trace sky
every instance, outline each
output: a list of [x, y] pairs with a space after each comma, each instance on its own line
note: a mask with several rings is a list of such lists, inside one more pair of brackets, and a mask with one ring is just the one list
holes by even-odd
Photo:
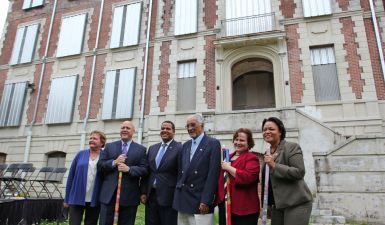
[[3, 33], [3, 29], [5, 22], [7, 14], [7, 13], [9, 2], [8, 0], [0, 0], [0, 38]]

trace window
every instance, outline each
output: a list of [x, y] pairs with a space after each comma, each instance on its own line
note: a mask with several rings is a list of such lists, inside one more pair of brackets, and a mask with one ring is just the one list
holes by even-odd
[[269, 31], [273, 30], [274, 20], [274, 16], [271, 11], [271, 0], [226, 0], [226, 11], [225, 32], [227, 36], [239, 35]]
[[28, 63], [32, 61], [35, 50], [39, 28], [39, 24], [35, 24], [31, 25], [25, 26], [18, 28], [13, 48], [11, 60], [10, 64], [15, 65], [15, 64]]
[[72, 121], [73, 110], [76, 93], [76, 91], [78, 76], [76, 75], [71, 76], [54, 78], [53, 78], [51, 83], [51, 87], [48, 100], [47, 113], [46, 111], [45, 123], [47, 124], [64, 123], [68, 123]]
[[57, 167], [65, 167], [65, 165], [66, 153], [58, 151], [54, 152], [52, 152], [47, 154], [47, 166], [50, 167], [56, 168]]
[[0, 153], [0, 163], [5, 163], [6, 162], [6, 158], [7, 154], [3, 153]]
[[325, 47], [321, 48], [310, 48], [311, 55], [311, 59], [313, 76], [315, 93], [315, 97], [316, 101], [340, 100], [340, 96], [339, 85], [337, 75], [336, 65], [334, 51], [333, 47]]
[[181, 35], [186, 34], [193, 33], [197, 32], [197, 0], [176, 0], [175, 3], [175, 35]]
[[44, 4], [44, 0], [24, 0], [23, 7], [21, 8], [26, 9], [31, 8], [43, 5]]
[[106, 77], [103, 102], [102, 119], [113, 119], [128, 118], [132, 118], [133, 114], [133, 110], [135, 90], [136, 68], [130, 68], [126, 69], [121, 69], [109, 71], [107, 72]]
[[187, 110], [195, 110], [196, 106], [196, 62], [194, 61], [192, 62], [184, 62], [178, 63], [178, 69], [177, 92], [177, 109], [178, 111]]
[[20, 82], [18, 83], [11, 83], [5, 84], [1, 102], [0, 109], [0, 126], [4, 127], [5, 126], [16, 126], [20, 125], [24, 104], [28, 83], [26, 82]]
[[324, 15], [328, 15], [332, 14], [330, 0], [302, 0], [303, 9], [304, 13], [304, 17], [312, 17]]
[[57, 51], [57, 57], [61, 57], [66, 56], [79, 54], [82, 52], [83, 44], [85, 29], [87, 15], [86, 13], [80, 14], [72, 16], [63, 17], [62, 24], [60, 29], [60, 33]]
[[134, 45], [138, 44], [139, 40], [139, 36], [141, 16], [141, 2], [120, 6], [114, 9], [114, 14], [112, 28], [111, 37], [110, 48], [116, 48], [126, 46]]

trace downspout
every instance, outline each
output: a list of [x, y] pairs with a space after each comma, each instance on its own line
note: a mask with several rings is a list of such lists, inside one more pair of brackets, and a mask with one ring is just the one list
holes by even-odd
[[369, 0], [371, 13], [373, 23], [375, 34], [377, 46], [379, 54], [381, 66], [383, 78], [385, 81], [385, 66], [383, 50], [382, 46], [382, 42], [380, 36], [377, 20], [375, 11], [374, 7], [373, 0]]
[[96, 63], [98, 45], [100, 34], [101, 25], [103, 13], [104, 5], [104, 0], [101, 1], [101, 2], [99, 18], [97, 32], [95, 47], [93, 50], [93, 60], [91, 74], [89, 90], [88, 94], [87, 105], [87, 109], [85, 117], [83, 123], [83, 127], [81, 135], [80, 145], [80, 149], [84, 149], [85, 147], [86, 137], [87, 131], [86, 131], [88, 119], [89, 119], [89, 115], [91, 106], [91, 100], [92, 90], [94, 79]]
[[44, 55], [42, 59], [42, 68], [41, 70], [39, 83], [37, 95], [36, 99], [35, 104], [32, 120], [29, 126], [28, 127], [26, 144], [24, 154], [24, 162], [28, 162], [29, 158], [30, 151], [32, 138], [32, 130], [34, 123], [35, 125], [39, 101], [40, 98], [43, 81], [44, 75], [45, 74], [46, 62], [49, 48], [50, 42], [53, 26], [56, 10], [57, 4], [57, 0], [55, 0], [53, 7], [50, 24], [49, 31], [47, 39], [47, 42]]
[[150, 39], [151, 22], [152, 16], [152, 8], [153, 0], [150, 0], [149, 9], [148, 19], [147, 28], [145, 54], [144, 68], [144, 72], [142, 86], [142, 90], [141, 109], [140, 118], [138, 132], [138, 143], [140, 144], [142, 143], [144, 124], [144, 117], [145, 103], [146, 85], [147, 75], [148, 59], [148, 55]]

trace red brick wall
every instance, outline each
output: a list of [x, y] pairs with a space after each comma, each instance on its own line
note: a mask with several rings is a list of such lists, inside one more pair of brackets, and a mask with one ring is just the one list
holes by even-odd
[[[38, 109], [35, 122], [39, 123], [43, 122], [43, 117], [45, 113], [46, 106], [48, 102], [48, 96], [50, 83], [52, 72], [53, 63], [46, 63], [45, 74], [42, 85], [40, 97], [38, 101]], [[39, 83], [40, 75], [42, 67], [42, 64], [38, 64], [35, 71], [34, 78], [34, 82], [36, 86], [36, 90], [33, 92], [31, 94], [30, 100], [28, 104], [27, 115], [28, 124], [32, 121], [34, 110], [36, 100], [38, 91], [37, 91]]]
[[379, 57], [377, 44], [376, 42], [373, 24], [371, 18], [366, 18], [368, 19], [364, 19], [365, 28], [368, 44], [371, 62], [376, 89], [377, 97], [378, 99], [385, 100], [385, 84], [384, 79], [382, 75], [382, 71]]
[[291, 96], [292, 103], [301, 103], [303, 94], [303, 87], [302, 78], [304, 77], [304, 73], [301, 70], [302, 62], [300, 58], [301, 50], [298, 43], [300, 36], [297, 30], [299, 26], [298, 24], [289, 25], [285, 26], [285, 28], [287, 35], [288, 60], [289, 66], [289, 76]]
[[163, 29], [164, 34], [167, 35], [170, 29], [171, 24], [172, 10], [172, 0], [163, 0], [164, 2], [163, 10], [163, 14], [162, 16], [163, 22], [161, 26]]
[[8, 70], [0, 70], [0, 100], [1, 102], [4, 86], [5, 82], [7, 78], [7, 76]]
[[151, 101], [152, 83], [153, 67], [153, 63], [154, 47], [150, 47], [149, 49], [148, 56], [148, 64], [147, 75], [146, 84], [145, 103], [145, 115], [147, 115], [150, 113]]
[[[49, 25], [50, 17], [52, 9], [51, 10], [50, 4], [42, 8], [31, 9], [26, 11], [22, 10], [23, 1], [13, 1], [12, 6], [12, 12], [8, 14], [8, 24], [6, 28], [5, 39], [4, 39], [2, 51], [0, 55], [0, 65], [4, 65], [9, 63], [12, 53], [14, 42], [19, 24], [26, 23], [33, 21], [37, 21], [46, 18], [46, 25], [44, 28], [48, 29]], [[44, 49], [43, 46], [39, 49]], [[40, 26], [40, 31], [42, 28]], [[42, 55], [40, 53], [40, 58]]]
[[[153, 41], [155, 37], [156, 25], [157, 20], [157, 16], [158, 0], [153, 0], [152, 7], [151, 22], [150, 29], [150, 41]], [[148, 13], [147, 11], [146, 18], [146, 27], [147, 25], [148, 19]], [[145, 33], [147, 34], [147, 26], [146, 28]]]
[[[360, 0], [361, 6], [361, 8], [365, 11], [369, 11], [370, 9], [370, 7], [369, 0]], [[373, 1], [374, 6], [375, 5], [375, 1]]]
[[159, 84], [158, 88], [159, 94], [157, 98], [157, 101], [161, 112], [164, 112], [165, 107], [167, 106], [168, 94], [168, 81], [170, 77], [169, 72], [170, 65], [169, 61], [169, 57], [171, 53], [170, 47], [171, 43], [171, 41], [164, 41], [163, 43], [162, 41], [162, 45], [160, 48], [161, 54], [160, 58], [160, 62], [161, 62], [159, 67], [160, 71], [159, 80]]
[[207, 29], [211, 29], [215, 27], [216, 20], [218, 19], [217, 12], [216, 0], [204, 0], [204, 6], [203, 10], [204, 14], [203, 20], [205, 23]]
[[[100, 108], [100, 103], [102, 98], [102, 94], [104, 75], [104, 70], [105, 64], [106, 54], [101, 55], [97, 55], [96, 62], [94, 78], [92, 89], [91, 102], [89, 118], [94, 119], [96, 118]], [[80, 103], [78, 107], [80, 116], [80, 119], [84, 119], [86, 115], [87, 107], [88, 95], [89, 91], [92, 68], [93, 56], [89, 56], [85, 59], [86, 61], [85, 70], [83, 78], [81, 85], [82, 85], [81, 90]]]
[[345, 41], [343, 45], [347, 55], [345, 59], [348, 63], [347, 73], [350, 75], [350, 79], [349, 84], [352, 88], [353, 92], [357, 99], [362, 99], [363, 86], [365, 81], [361, 77], [361, 72], [362, 68], [360, 68], [359, 63], [360, 57], [357, 52], [358, 44], [355, 39], [357, 35], [353, 29], [355, 25], [351, 17], [346, 17], [344, 18], [340, 18], [340, 22], [342, 23], [342, 27], [341, 32], [344, 36]]
[[[110, 28], [111, 30], [110, 24], [112, 24], [112, 2], [114, 2], [110, 0], [106, 0], [104, 3], [103, 13], [102, 17], [100, 35], [98, 48], [107, 48], [107, 42], [109, 38]], [[96, 37], [98, 26], [100, 10], [100, 2], [95, 0], [93, 13], [91, 17], [91, 22], [90, 29], [91, 27], [90, 35], [88, 41], [88, 46], [91, 52], [96, 45]]]
[[294, 0], [281, 0], [281, 4], [279, 8], [280, 9], [282, 13], [285, 18], [293, 18], [295, 13], [295, 10], [297, 6], [294, 2]]
[[337, 2], [342, 11], [347, 11], [349, 6], [349, 0], [337, 0]]
[[204, 73], [205, 79], [204, 83], [205, 89], [204, 97], [205, 96], [206, 103], [209, 109], [214, 109], [215, 107], [216, 101], [216, 97], [215, 92], [216, 94], [215, 72], [215, 48], [214, 43], [213, 43], [216, 38], [216, 35], [206, 35], [205, 38], [206, 44], [204, 48], [205, 50], [205, 61], [204, 59], [205, 68]]

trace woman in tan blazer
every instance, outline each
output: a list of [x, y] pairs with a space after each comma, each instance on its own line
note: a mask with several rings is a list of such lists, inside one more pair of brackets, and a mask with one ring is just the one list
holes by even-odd
[[[271, 145], [270, 150], [271, 154], [265, 154], [264, 159], [265, 164], [263, 170], [263, 172], [267, 164], [270, 168], [270, 173], [268, 197], [268, 201], [272, 208], [272, 225], [308, 225], [312, 208], [312, 195], [304, 180], [305, 170], [301, 147], [296, 143], [285, 141], [286, 131], [282, 121], [275, 117], [271, 117], [264, 120], [262, 124], [263, 139]], [[264, 172], [262, 174], [264, 179]]]

